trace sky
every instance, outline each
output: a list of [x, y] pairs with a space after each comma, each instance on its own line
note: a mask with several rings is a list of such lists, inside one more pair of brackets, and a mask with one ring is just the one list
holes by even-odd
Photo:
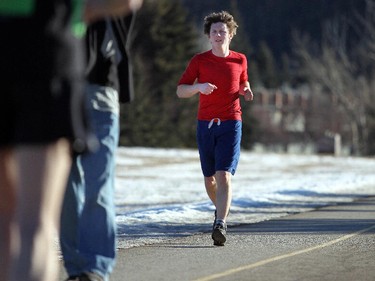
[[[200, 233], [210, 234], [214, 216], [214, 207], [206, 195], [197, 151], [185, 149], [131, 148], [120, 147], [118, 152], [115, 185], [116, 219], [118, 227], [118, 248], [126, 248], [161, 242], [167, 239]], [[323, 206], [353, 201], [362, 197], [375, 196], [375, 158], [337, 157], [325, 155], [307, 155], [264, 153], [242, 151], [237, 171], [232, 178], [233, 198], [230, 214], [227, 220], [229, 234], [231, 227], [241, 224], [250, 224], [295, 213], [309, 211]]]

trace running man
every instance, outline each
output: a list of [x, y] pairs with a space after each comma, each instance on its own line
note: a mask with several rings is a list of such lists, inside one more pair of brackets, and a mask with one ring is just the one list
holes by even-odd
[[197, 129], [197, 139], [202, 171], [204, 176], [204, 181], [207, 193], [216, 208], [212, 236], [215, 246], [223, 246], [226, 241], [227, 217], [230, 208], [232, 196], [231, 177], [235, 173], [239, 159], [242, 130], [240, 95], [247, 101], [251, 101], [254, 97], [248, 80], [247, 67], [247, 60], [244, 54], [230, 50], [229, 46], [238, 26], [232, 15], [225, 11], [217, 13], [212, 13], [204, 18], [204, 32], [208, 37], [212, 49], [202, 53], [197, 54], [192, 58], [178, 83], [177, 94], [178, 98], [190, 98], [199, 93], [199, 103]]

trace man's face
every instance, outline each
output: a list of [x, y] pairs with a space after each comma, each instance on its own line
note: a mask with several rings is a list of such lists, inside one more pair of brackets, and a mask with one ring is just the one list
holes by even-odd
[[217, 22], [219, 23], [214, 23], [212, 24], [210, 29], [209, 40], [212, 46], [217, 46], [215, 47], [224, 46], [229, 46], [229, 44], [233, 36], [229, 32], [228, 28], [226, 24], [221, 22]]

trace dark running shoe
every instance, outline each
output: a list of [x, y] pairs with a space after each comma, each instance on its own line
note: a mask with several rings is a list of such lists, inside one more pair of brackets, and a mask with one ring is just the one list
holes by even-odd
[[214, 241], [214, 245], [217, 246], [224, 246], [224, 244], [226, 241], [226, 233], [227, 227], [225, 222], [217, 222], [214, 227], [212, 234], [212, 238]]
[[104, 281], [103, 277], [102, 277], [99, 275], [95, 273], [89, 272], [85, 273], [84, 273], [80, 275], [79, 280], [80, 281]]

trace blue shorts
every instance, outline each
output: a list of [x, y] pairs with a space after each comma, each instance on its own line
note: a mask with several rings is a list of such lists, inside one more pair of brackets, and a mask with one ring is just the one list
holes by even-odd
[[197, 127], [197, 140], [202, 171], [205, 177], [213, 176], [218, 171], [227, 171], [234, 175], [238, 164], [240, 153], [240, 148], [242, 132], [242, 122], [237, 120], [231, 120], [219, 122], [201, 121], [198, 120]]

